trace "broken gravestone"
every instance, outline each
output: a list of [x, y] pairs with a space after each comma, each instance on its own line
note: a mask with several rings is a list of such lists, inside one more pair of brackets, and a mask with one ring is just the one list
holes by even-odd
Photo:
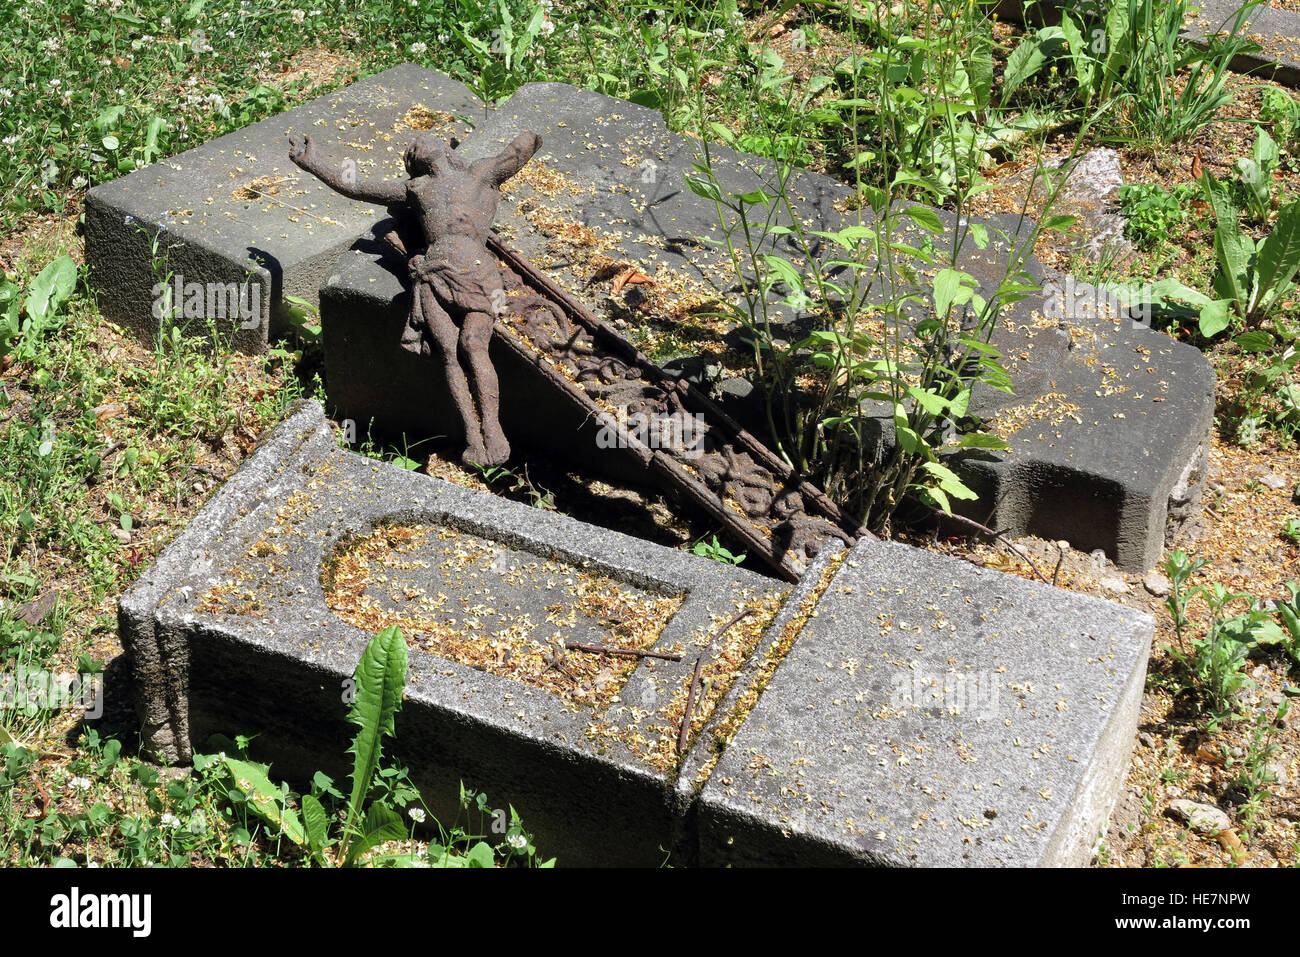
[[214, 735], [254, 734], [252, 755], [288, 781], [308, 780], [315, 770], [345, 775], [347, 683], [371, 633], [396, 624], [410, 648], [409, 678], [392, 748], [436, 814], [454, 818], [461, 781], [518, 810], [540, 846], [566, 864], [661, 866], [665, 850], [677, 864], [1040, 865], [1086, 863], [1120, 785], [1134, 737], [1153, 622], [1148, 615], [900, 545], [863, 541], [850, 550], [826, 549], [795, 586], [367, 459], [339, 448], [319, 405], [306, 402], [277, 427], [119, 602], [119, 630], [131, 666], [146, 748], [169, 761], [186, 761]]
[[[264, 323], [239, 335], [249, 348], [263, 347], [284, 291], [311, 299], [319, 282], [328, 393], [338, 418], [351, 420], [358, 432], [417, 440], [458, 431], [445, 386], [431, 377], [426, 364], [406, 361], [390, 327], [394, 314], [409, 308], [402, 279], [383, 267], [372, 239], [349, 242], [378, 222], [383, 211], [346, 201], [287, 169], [283, 151], [286, 132], [361, 129], [355, 141], [331, 135], [331, 163], [352, 162], [368, 176], [400, 176], [400, 152], [430, 116], [465, 138], [461, 149], [470, 159], [498, 151], [523, 128], [539, 132], [547, 145], [512, 183], [499, 221], [503, 239], [673, 374], [682, 374], [743, 419], [753, 400], [751, 384], [725, 372], [725, 354], [736, 348], [740, 330], [698, 315], [731, 282], [703, 238], [719, 236], [715, 206], [683, 186], [699, 144], [665, 129], [658, 112], [560, 84], [527, 84], [494, 111], [468, 104], [463, 87], [428, 71], [403, 66], [233, 135], [250, 145], [236, 156], [220, 141], [93, 190], [87, 204], [87, 256], [107, 312], [143, 308], [151, 280], [148, 234], [168, 219], [168, 251], [174, 266], [225, 280], [245, 273], [248, 249], [261, 248], [277, 266], [252, 279], [266, 288]], [[1050, 295], [1006, 311], [994, 335], [1017, 388], [1014, 400], [998, 394], [977, 395], [975, 407], [1012, 446], [1010, 452], [973, 455], [958, 464], [981, 496], [973, 517], [1013, 534], [1033, 533], [1086, 550], [1103, 547], [1122, 568], [1146, 569], [1158, 559], [1171, 515], [1196, 509], [1213, 406], [1213, 374], [1197, 350], [1113, 317], [1098, 297], [1067, 296], [1060, 310]], [[590, 445], [583, 421], [532, 388], [511, 393], [505, 380], [501, 413], [510, 442], [539, 449]], [[800, 171], [791, 182], [795, 213], [811, 227], [835, 228], [851, 220], [849, 188], [826, 177]], [[709, 147], [721, 186], [739, 192], [771, 181], [770, 163], [718, 146]], [[987, 250], [963, 249], [963, 264], [990, 293], [1012, 240], [996, 237]], [[229, 207], [231, 194], [212, 189], [212, 182], [276, 179], [285, 199]], [[621, 295], [606, 295], [608, 277], [630, 268], [654, 283], [628, 282]], [[472, 113], [477, 127], [467, 134], [452, 112]], [[160, 319], [135, 321], [137, 330], [157, 329]], [[362, 109], [367, 102], [381, 102], [386, 113]], [[990, 223], [1011, 233], [1011, 218]]]

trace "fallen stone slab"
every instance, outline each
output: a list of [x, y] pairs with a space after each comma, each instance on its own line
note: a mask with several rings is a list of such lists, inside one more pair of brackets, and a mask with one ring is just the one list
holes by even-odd
[[[410, 650], [409, 681], [392, 748], [437, 815], [452, 819], [461, 782], [517, 809], [542, 846], [566, 863], [661, 865], [665, 848], [677, 863], [1050, 864], [1078, 861], [1119, 786], [1133, 733], [1151, 624], [1146, 616], [898, 545], [823, 551], [795, 587], [341, 451], [319, 405], [306, 402], [272, 433], [119, 603], [119, 631], [130, 662], [147, 749], [167, 761], [187, 761], [215, 734], [255, 734], [252, 751], [278, 777], [301, 782], [317, 770], [346, 776], [344, 753], [353, 730], [343, 719], [347, 682], [371, 633], [393, 624], [402, 628]], [[862, 853], [864, 836], [815, 814], [792, 819], [791, 794], [860, 820], [912, 841]], [[991, 807], [1006, 817], [964, 843], [959, 818], [981, 821]], [[599, 655], [601, 646], [680, 654], [680, 661]], [[934, 826], [914, 834], [908, 814], [931, 813]]]
[[704, 865], [1046, 866], [1087, 864], [1120, 789], [1133, 744], [1153, 627], [1151, 616], [898, 544], [865, 541], [852, 548], [793, 647], [703, 786], [698, 809], [699, 862]]
[[[351, 162], [359, 177], [401, 172], [401, 154], [417, 131], [429, 129], [459, 136], [483, 113], [483, 103], [460, 82], [407, 63], [90, 190], [86, 199], [86, 259], [103, 314], [151, 345], [161, 326], [158, 284], [174, 289], [173, 305], [182, 306], [185, 333], [206, 335], [209, 320], [239, 351], [262, 352], [270, 338], [284, 333], [284, 296], [293, 295], [315, 304], [319, 285], [340, 253], [385, 214], [383, 209], [345, 199], [298, 169], [287, 158], [289, 132], [308, 132], [318, 140], [324, 158], [335, 163]], [[200, 286], [200, 299], [192, 298], [187, 282]]]
[[[306, 781], [316, 769], [347, 776], [343, 759], [353, 731], [344, 721], [343, 692], [370, 634], [393, 623], [402, 627], [410, 648], [409, 682], [393, 748], [439, 816], [452, 821], [460, 781], [490, 791], [494, 799], [512, 804], [570, 863], [660, 863], [676, 819], [670, 783], [679, 758], [675, 748], [694, 661], [722, 621], [747, 608], [752, 645], [778, 609], [788, 586], [758, 575], [383, 464], [339, 449], [319, 405], [308, 403], [278, 428], [120, 601], [119, 629], [133, 669], [146, 749], [169, 761], [187, 761], [214, 734], [257, 733], [253, 754], [274, 761], [273, 774]], [[608, 657], [579, 650], [557, 652], [556, 641], [679, 652], [681, 661]], [[723, 650], [742, 662], [747, 653], [739, 628]], [[710, 691], [694, 713], [698, 726], [710, 717]], [[723, 673], [713, 677], [717, 695], [726, 689]]]

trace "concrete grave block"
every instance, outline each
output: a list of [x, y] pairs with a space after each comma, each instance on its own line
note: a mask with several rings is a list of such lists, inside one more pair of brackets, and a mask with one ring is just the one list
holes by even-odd
[[700, 864], [868, 864], [886, 866], [1034, 866], [1087, 864], [1124, 777], [1134, 738], [1154, 622], [1148, 615], [898, 544], [862, 541], [849, 553], [801, 634], [712, 773], [697, 807]]
[[360, 177], [400, 174], [402, 152], [420, 128], [463, 134], [467, 126], [455, 116], [477, 121], [485, 109], [475, 95], [455, 80], [410, 64], [404, 64], [90, 190], [86, 200], [86, 259], [103, 314], [151, 344], [162, 323], [153, 311], [156, 284], [170, 276], [188, 283], [237, 285], [252, 318], [236, 317], [204, 298], [204, 316], [185, 321], [187, 334], [205, 333], [204, 319], [212, 319], [238, 350], [259, 353], [282, 328], [284, 295], [294, 295], [315, 304], [319, 285], [338, 256], [385, 213], [381, 208], [346, 200], [289, 162], [287, 133], [308, 132], [318, 140], [324, 157], [334, 162], [353, 161]]
[[[488, 791], [496, 807], [515, 806], [543, 847], [564, 848], [565, 863], [658, 864], [674, 830], [675, 723], [698, 652], [718, 622], [745, 606], [762, 611], [758, 629], [776, 613], [788, 586], [761, 576], [340, 451], [318, 404], [306, 403], [273, 433], [121, 601], [118, 626], [133, 669], [147, 747], [168, 760], [186, 760], [217, 732], [257, 734], [253, 754], [272, 761], [276, 777], [305, 780], [317, 769], [346, 776], [345, 752], [354, 730], [344, 722], [343, 690], [370, 635], [387, 623], [403, 623], [411, 653], [408, 684], [392, 753], [408, 766], [435, 813], [452, 821], [459, 782]], [[607, 659], [570, 651], [554, 690], [511, 677], [510, 669], [528, 666], [532, 639], [546, 646], [555, 633], [568, 640], [616, 646], [630, 640], [623, 623], [641, 640], [648, 628], [655, 649], [680, 648], [684, 660]], [[426, 649], [476, 632], [487, 636], [503, 652], [473, 666]], [[621, 672], [608, 662], [633, 661]]]

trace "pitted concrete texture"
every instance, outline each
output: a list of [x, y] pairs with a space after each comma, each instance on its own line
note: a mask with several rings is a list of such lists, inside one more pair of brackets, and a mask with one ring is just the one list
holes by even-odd
[[1141, 613], [898, 544], [863, 541], [850, 552], [805, 629], [705, 785], [697, 813], [701, 864], [868, 864], [884, 866], [1022, 866], [1086, 864], [1118, 793], [1134, 740], [1153, 622]]
[[[340, 451], [318, 404], [304, 402], [236, 473], [119, 603], [119, 629], [131, 663], [147, 748], [169, 761], [185, 761], [214, 734], [255, 734], [253, 752], [284, 779], [304, 781], [316, 770], [346, 776], [345, 683], [380, 620], [402, 626], [411, 652], [408, 685], [391, 754], [408, 767], [434, 812], [452, 819], [460, 781], [516, 808], [542, 847], [566, 863], [661, 865], [666, 848], [677, 864], [1053, 864], [1083, 861], [1122, 779], [1135, 727], [1151, 625], [1149, 617], [897, 544], [824, 551], [794, 590], [769, 579]], [[554, 639], [682, 652], [682, 661], [639, 659], [622, 671], [565, 658], [552, 684], [516, 670], [509, 650]], [[700, 695], [712, 696], [679, 755], [675, 739], [695, 659], [712, 647]], [[749, 644], [717, 630], [741, 608], [761, 614]]]
[[383, 209], [345, 199], [295, 167], [288, 159], [288, 132], [312, 133], [324, 158], [337, 164], [352, 163], [359, 178], [400, 174], [402, 152], [420, 129], [461, 135], [468, 127], [461, 117], [477, 122], [485, 108], [467, 88], [445, 76], [407, 64], [352, 84], [336, 92], [90, 190], [86, 202], [86, 259], [103, 314], [150, 344], [162, 324], [154, 309], [156, 283], [179, 276], [186, 282], [250, 284], [244, 298], [259, 305], [261, 314], [243, 322], [216, 311], [183, 322], [188, 334], [207, 334], [206, 318], [241, 351], [260, 352], [282, 329], [284, 296], [291, 295], [316, 303], [319, 285], [338, 255], [384, 214]]

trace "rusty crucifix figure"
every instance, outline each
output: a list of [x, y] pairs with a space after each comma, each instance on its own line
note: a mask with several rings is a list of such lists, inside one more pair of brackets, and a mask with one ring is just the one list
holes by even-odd
[[[329, 167], [318, 158], [310, 136], [291, 135], [289, 159], [347, 198], [387, 207], [396, 224], [381, 238], [407, 265], [412, 283], [412, 304], [401, 347], [423, 356], [440, 356], [451, 395], [463, 423], [467, 446], [461, 459], [477, 465], [499, 465], [507, 460], [511, 450], [499, 422], [499, 383], [488, 353], [495, 318], [506, 310], [506, 298], [497, 264], [485, 245], [500, 201], [499, 187], [521, 169], [541, 146], [541, 138], [531, 131], [518, 135], [500, 154], [468, 163], [455, 150], [456, 142], [444, 143], [425, 133], [407, 148], [403, 158], [409, 180], [358, 180], [352, 172]], [[472, 389], [458, 357], [458, 347], [465, 352]]]

